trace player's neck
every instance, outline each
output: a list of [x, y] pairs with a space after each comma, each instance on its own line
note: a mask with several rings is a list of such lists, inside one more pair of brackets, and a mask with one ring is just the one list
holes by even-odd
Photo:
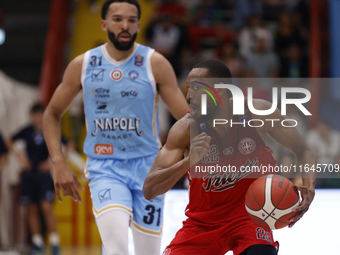
[[105, 44], [106, 49], [111, 58], [112, 58], [117, 61], [119, 61], [123, 60], [127, 58], [132, 54], [135, 49], [136, 45], [136, 43], [134, 43], [134, 45], [129, 50], [125, 51], [121, 51], [114, 47], [114, 45], [110, 42], [109, 42]]

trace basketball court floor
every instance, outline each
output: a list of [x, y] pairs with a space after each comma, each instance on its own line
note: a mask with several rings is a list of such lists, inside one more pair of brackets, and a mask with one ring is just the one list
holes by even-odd
[[[292, 229], [286, 228], [278, 230], [274, 230], [274, 239], [279, 241], [280, 244], [279, 255], [306, 254], [310, 255], [333, 254], [340, 254], [339, 250], [340, 224], [340, 190], [317, 190], [315, 198], [309, 210], [299, 222]], [[162, 243], [163, 250], [170, 242], [179, 228], [182, 226], [182, 221], [186, 219], [184, 211], [188, 201], [188, 190], [170, 190], [166, 195], [165, 201], [164, 218], [164, 223]], [[63, 255], [78, 255], [82, 254], [101, 255], [101, 247], [63, 247]], [[129, 245], [130, 255], [134, 255], [133, 246]], [[228, 252], [227, 255], [232, 255], [232, 252]], [[132, 239], [132, 235], [130, 231], [130, 240]]]
[[[340, 224], [340, 189], [319, 190], [316, 191], [315, 198], [309, 210], [299, 222], [292, 229], [286, 228], [278, 230], [274, 230], [274, 239], [279, 241], [280, 244], [279, 255], [305, 254], [312, 255], [335, 254], [340, 254], [339, 250]], [[182, 225], [182, 221], [186, 219], [184, 211], [188, 201], [188, 190], [170, 190], [166, 195], [165, 202], [162, 247], [162, 251], [169, 244], [177, 231]], [[62, 247], [62, 255], [101, 255], [101, 246], [92, 246], [88, 247], [82, 246], [80, 247]], [[130, 231], [129, 235], [130, 241], [129, 251], [131, 255], [135, 255], [132, 244], [132, 235]], [[232, 255], [232, 252], [228, 252], [227, 255]], [[10, 253], [5, 254], [10, 255]]]

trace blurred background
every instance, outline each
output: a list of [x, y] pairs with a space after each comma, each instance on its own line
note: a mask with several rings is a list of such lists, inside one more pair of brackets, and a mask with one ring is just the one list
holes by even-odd
[[[317, 155], [319, 163], [332, 164], [340, 164], [340, 120], [339, 116], [340, 104], [340, 20], [340, 0], [153, 0], [139, 0], [142, 9], [141, 30], [137, 38], [137, 42], [150, 46], [165, 56], [173, 66], [178, 80], [178, 86], [186, 93], [186, 77], [191, 68], [200, 61], [208, 59], [218, 59], [229, 67], [233, 77], [245, 79], [264, 78], [274, 79], [281, 78], [290, 81], [304, 79], [306, 86], [312, 93], [312, 99], [308, 107], [314, 116], [307, 119], [302, 116], [294, 109], [288, 110], [292, 118], [299, 119], [299, 130]], [[30, 122], [29, 109], [37, 101], [47, 104], [60, 81], [67, 63], [78, 55], [90, 49], [106, 42], [106, 34], [100, 30], [100, 11], [103, 0], [6, 0], [0, 2], [0, 132], [6, 140]], [[83, 175], [83, 166], [86, 159], [82, 151], [82, 145], [85, 138], [84, 114], [81, 93], [62, 119], [62, 132], [65, 138], [75, 142], [76, 148], [68, 157], [68, 163], [81, 180], [85, 190], [82, 194], [83, 204], [77, 204], [65, 197], [63, 204], [56, 202], [54, 206], [62, 247], [80, 246], [100, 247], [100, 240], [92, 213], [92, 205], [86, 180]], [[6, 164], [0, 164], [1, 173], [0, 224], [0, 250], [16, 250], [24, 253], [31, 244], [25, 221], [25, 211], [19, 202], [19, 191], [18, 184], [21, 170], [19, 164], [9, 152]], [[160, 109], [161, 138], [163, 143], [166, 141], [167, 133], [174, 121], [161, 102]], [[296, 161], [289, 152], [280, 149], [269, 138], [267, 142], [272, 145], [278, 164], [290, 164]], [[318, 189], [330, 189], [331, 194], [339, 194], [340, 178], [320, 179], [317, 185]], [[271, 100], [271, 85], [259, 82], [253, 85], [255, 97]], [[187, 189], [187, 184], [184, 178], [176, 184], [175, 189]], [[23, 151], [23, 144], [15, 143], [16, 148]], [[184, 215], [183, 207], [176, 214]], [[297, 176], [290, 176], [298, 183]]]

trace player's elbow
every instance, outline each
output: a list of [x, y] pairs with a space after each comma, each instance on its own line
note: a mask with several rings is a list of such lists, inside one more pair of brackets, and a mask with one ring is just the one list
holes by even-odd
[[156, 197], [157, 197], [155, 186], [157, 186], [152, 182], [152, 178], [149, 177], [151, 176], [147, 176], [144, 182], [143, 189], [143, 194], [146, 200], [150, 200], [155, 198]]
[[156, 197], [156, 195], [154, 193], [153, 189], [148, 180], [147, 178], [144, 183], [142, 191], [143, 191], [143, 194], [146, 200], [150, 200]]
[[62, 111], [55, 107], [48, 105], [45, 110], [43, 116], [43, 123], [48, 123], [52, 120], [54, 119], [58, 121], [62, 120], [61, 119], [62, 113]]

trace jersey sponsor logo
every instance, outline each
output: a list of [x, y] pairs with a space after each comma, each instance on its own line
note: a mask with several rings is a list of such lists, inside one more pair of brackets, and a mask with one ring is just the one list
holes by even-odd
[[107, 108], [107, 104], [108, 102], [97, 101], [96, 103], [97, 107], [96, 111], [94, 112], [97, 113], [106, 113], [110, 112], [105, 108]]
[[105, 69], [99, 68], [94, 68], [91, 73], [91, 77], [92, 81], [100, 82], [103, 81]]
[[119, 149], [122, 152], [134, 152], [139, 151], [139, 147], [140, 149], [143, 145], [143, 143], [139, 143], [137, 144], [124, 146], [120, 146]]
[[137, 67], [141, 67], [143, 64], [143, 56], [142, 56], [139, 54], [138, 54], [135, 56], [134, 63]]
[[[239, 181], [251, 173], [252, 172], [242, 171], [238, 170], [240, 171], [235, 171], [227, 172], [223, 173], [223, 176], [220, 172], [216, 172], [210, 173], [203, 177], [204, 182], [205, 181], [202, 185], [206, 192], [210, 191], [215, 192], [221, 192], [228, 189], [233, 188], [236, 184]], [[248, 167], [257, 166], [258, 166], [258, 158], [256, 157], [251, 161], [248, 159], [244, 165], [244, 166], [240, 168], [240, 169]]]
[[122, 131], [126, 130], [127, 131], [135, 131], [135, 133], [139, 136], [143, 135], [143, 131], [139, 130], [140, 119], [138, 118], [121, 118], [116, 117], [112, 118], [96, 118], [94, 121], [95, 127], [95, 131], [91, 132], [92, 136], [96, 136], [99, 130], [100, 131], [114, 131], [118, 129]]
[[92, 91], [92, 99], [93, 97], [98, 98], [108, 98], [110, 97], [109, 92], [110, 94], [110, 89], [102, 88], [93, 88]]
[[112, 155], [114, 151], [113, 149], [113, 145], [109, 144], [96, 144], [95, 147], [95, 154], [98, 155]]
[[122, 97], [122, 98], [126, 98], [131, 100], [135, 99], [138, 95], [138, 92], [136, 88], [134, 87], [129, 87], [125, 90], [120, 92]]
[[242, 154], [247, 155], [251, 154], [255, 149], [256, 148], [256, 144], [253, 139], [249, 138], [245, 138], [241, 140], [239, 144], [239, 150]]
[[111, 194], [110, 189], [102, 189], [104, 190], [100, 190], [98, 193], [98, 195], [100, 202], [101, 203], [108, 200], [111, 200]]
[[121, 70], [117, 69], [115, 71], [114, 69], [111, 73], [111, 77], [114, 81], [118, 81], [122, 78], [123, 74]]
[[139, 73], [137, 71], [133, 70], [131, 71], [130, 71], [128, 75], [130, 76], [128, 77], [132, 80], [135, 80], [139, 78]]

